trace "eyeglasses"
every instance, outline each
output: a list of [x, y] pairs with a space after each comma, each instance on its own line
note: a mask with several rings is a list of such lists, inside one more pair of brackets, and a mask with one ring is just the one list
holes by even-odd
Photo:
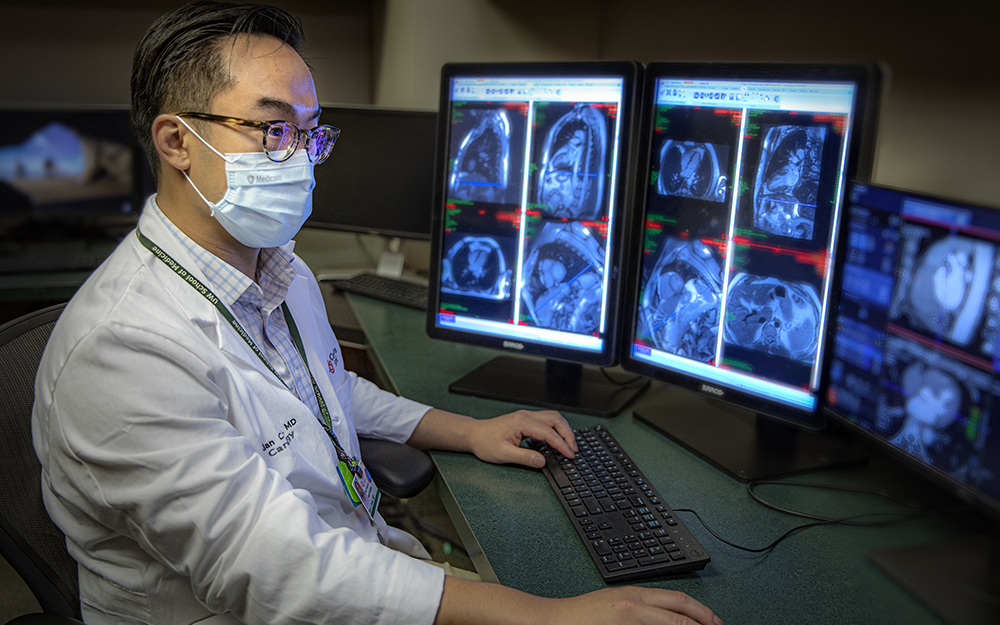
[[330, 154], [341, 131], [333, 126], [324, 125], [308, 130], [301, 129], [293, 123], [285, 121], [258, 121], [194, 112], [182, 112], [175, 115], [220, 123], [256, 128], [263, 131], [263, 146], [266, 157], [275, 162], [282, 162], [291, 157], [298, 147], [300, 139], [303, 143], [309, 160], [317, 165], [325, 161]]

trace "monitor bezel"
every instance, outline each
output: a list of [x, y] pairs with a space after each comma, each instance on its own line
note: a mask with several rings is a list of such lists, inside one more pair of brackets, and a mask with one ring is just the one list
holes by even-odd
[[[850, 131], [847, 165], [842, 181], [845, 191], [848, 179], [870, 177], [875, 166], [877, 121], [880, 108], [883, 70], [875, 63], [849, 63], [695, 62], [660, 62], [649, 63], [646, 67], [638, 144], [639, 155], [636, 171], [635, 208], [629, 230], [629, 255], [625, 266], [626, 282], [623, 300], [623, 334], [621, 338], [619, 359], [623, 369], [696, 392], [701, 395], [751, 410], [764, 417], [804, 430], [822, 430], [826, 424], [821, 402], [826, 390], [826, 377], [821, 375], [819, 387], [814, 391], [815, 405], [809, 411], [693, 376], [655, 366], [634, 357], [632, 351], [638, 316], [638, 302], [641, 290], [640, 270], [642, 255], [642, 240], [649, 189], [646, 181], [651, 159], [651, 130], [654, 122], [656, 85], [661, 78], [691, 79], [770, 80], [785, 82], [848, 81], [856, 85], [855, 110]], [[837, 280], [838, 264], [833, 262], [833, 280]], [[830, 341], [831, 334], [827, 323], [824, 341]], [[828, 315], [835, 303], [832, 294]]]
[[[506, 352], [523, 354], [587, 365], [611, 366], [617, 363], [621, 330], [621, 296], [623, 292], [623, 277], [620, 271], [614, 271], [627, 257], [626, 229], [633, 204], [633, 171], [636, 155], [635, 131], [637, 127], [639, 102], [642, 85], [639, 63], [630, 61], [450, 63], [442, 67], [435, 169], [434, 208], [432, 212], [431, 253], [427, 331], [431, 338], [481, 346]], [[623, 122], [621, 137], [621, 159], [617, 178], [618, 194], [613, 208], [619, 216], [612, 225], [612, 260], [608, 268], [612, 270], [607, 299], [607, 322], [602, 349], [598, 351], [565, 348], [547, 343], [450, 329], [436, 324], [441, 298], [441, 267], [444, 242], [444, 217], [448, 171], [446, 164], [448, 157], [450, 117], [450, 87], [454, 78], [475, 76], [512, 77], [577, 76], [614, 77], [624, 79], [622, 106], [619, 112]]]
[[[1000, 499], [995, 499], [975, 488], [953, 478], [937, 468], [920, 461], [876, 434], [855, 423], [848, 414], [825, 401], [822, 406], [823, 414], [833, 422], [853, 435], [857, 436], [890, 458], [899, 462], [909, 470], [934, 483], [962, 501], [971, 502], [992, 517], [994, 521], [1000, 521]], [[909, 190], [882, 184], [878, 184], [863, 180], [851, 180], [848, 186], [848, 198], [853, 197], [854, 189], [860, 185], [879, 191], [895, 193], [957, 208], [976, 210], [996, 210], [985, 206], [929, 193]], [[824, 370], [829, 370], [834, 358], [833, 348], [827, 350], [824, 360]], [[831, 318], [829, 337], [831, 348], [835, 335], [835, 326]], [[847, 249], [846, 241], [842, 236], [840, 253]], [[839, 284], [844, 276], [838, 272], [834, 285]], [[845, 220], [843, 228], [848, 228]], [[838, 307], [835, 302], [834, 313]], [[826, 396], [826, 389], [824, 389], [824, 401]]]

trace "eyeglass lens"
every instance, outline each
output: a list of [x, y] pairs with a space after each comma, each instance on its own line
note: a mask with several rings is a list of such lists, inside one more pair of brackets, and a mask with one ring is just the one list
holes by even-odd
[[[298, 146], [299, 128], [289, 122], [272, 123], [265, 132], [265, 150], [272, 160], [283, 161], [290, 157]], [[318, 164], [325, 160], [329, 155], [338, 134], [330, 127], [324, 126], [308, 133], [305, 145], [309, 158], [312, 162]]]

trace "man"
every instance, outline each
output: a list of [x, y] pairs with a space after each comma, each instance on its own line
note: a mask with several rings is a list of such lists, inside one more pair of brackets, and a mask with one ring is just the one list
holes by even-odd
[[337, 131], [316, 125], [320, 112], [310, 72], [295, 48], [301, 35], [297, 21], [274, 7], [194, 4], [158, 19], [138, 46], [133, 67], [133, 116], [158, 178], [158, 193], [147, 202], [138, 227], [72, 299], [54, 331], [39, 370], [33, 426], [47, 507], [79, 564], [83, 618], [89, 623], [193, 623], [227, 611], [247, 623], [556, 623], [619, 622], [656, 616], [664, 622], [714, 622], [711, 611], [681, 593], [637, 588], [613, 589], [565, 600], [540, 599], [500, 586], [453, 577], [419, 558], [427, 555], [411, 536], [387, 527], [366, 495], [364, 469], [357, 462], [357, 431], [420, 447], [468, 451], [487, 461], [541, 466], [540, 455], [517, 446], [525, 435], [545, 440], [571, 457], [576, 446], [565, 420], [555, 412], [518, 412], [488, 420], [475, 420], [397, 398], [325, 361], [337, 348], [316, 281], [288, 243], [308, 214], [313, 165], [325, 159]]

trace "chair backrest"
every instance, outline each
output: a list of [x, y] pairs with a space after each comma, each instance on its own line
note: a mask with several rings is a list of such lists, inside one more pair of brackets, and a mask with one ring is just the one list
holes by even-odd
[[23, 316], [0, 326], [0, 439], [2, 446], [0, 453], [0, 553], [25, 582], [37, 599], [43, 611], [79, 619], [80, 615], [77, 562], [67, 552], [64, 533], [50, 520], [43, 503], [41, 489], [41, 467], [32, 444], [31, 417], [37, 368], [51, 331], [66, 304], [59, 304]]

